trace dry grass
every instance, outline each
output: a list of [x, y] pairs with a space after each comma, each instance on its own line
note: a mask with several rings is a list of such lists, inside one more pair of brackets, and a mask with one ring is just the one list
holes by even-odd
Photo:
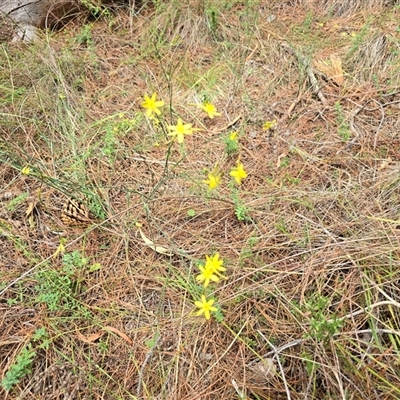
[[[399, 189], [400, 185], [399, 88], [399, 8], [381, 1], [358, 2], [346, 10], [327, 1], [315, 2], [312, 9], [303, 1], [272, 2], [269, 7], [256, 1], [204, 2], [193, 0], [184, 5], [172, 0], [145, 6], [136, 15], [126, 9], [87, 25], [71, 21], [64, 29], [31, 46], [4, 44], [0, 51], [0, 246], [0, 362], [3, 379], [16, 365], [25, 366], [9, 393], [0, 392], [5, 399], [232, 399], [394, 399], [400, 398]], [[225, 262], [227, 279], [213, 285], [208, 292], [221, 310], [208, 321], [192, 314], [203, 289], [196, 283], [197, 261], [218, 251]], [[61, 221], [61, 210], [68, 197], [84, 202], [93, 214], [91, 224], [70, 227]], [[178, 116], [202, 130], [186, 137], [184, 146], [167, 144], [163, 124], [174, 124]], [[147, 120], [140, 106], [144, 93], [155, 93], [166, 102], [160, 127]], [[203, 182], [216, 163], [224, 174], [222, 186], [209, 195]], [[239, 157], [249, 175], [238, 189], [229, 183], [229, 172]], [[191, 104], [210, 99], [222, 115], [211, 120]], [[159, 254], [144, 243], [135, 222], [141, 222], [145, 236], [174, 253], [170, 256]], [[227, 155], [224, 140], [234, 129], [239, 132], [239, 152]], [[264, 121], [277, 119], [275, 130], [262, 130]], [[57, 252], [61, 242], [65, 247], [64, 256]], [[20, 173], [29, 164], [30, 174]]]

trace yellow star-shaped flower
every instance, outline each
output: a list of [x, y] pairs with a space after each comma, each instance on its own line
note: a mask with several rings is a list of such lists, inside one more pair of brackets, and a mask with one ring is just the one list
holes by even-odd
[[184, 124], [181, 118], [178, 118], [177, 123], [178, 124], [174, 125], [168, 126], [168, 130], [171, 132], [167, 135], [174, 137], [172, 138], [176, 138], [178, 143], [183, 143], [185, 134], [186, 135], [192, 135], [195, 130], [199, 130], [192, 127], [192, 124]]
[[275, 119], [271, 121], [266, 121], [263, 125], [263, 130], [268, 130], [272, 129], [276, 127], [276, 119]]
[[230, 176], [232, 176], [235, 180], [238, 185], [240, 185], [243, 179], [244, 179], [248, 176], [246, 170], [245, 172], [244, 167], [242, 163], [240, 162], [238, 162], [237, 167], [233, 168], [230, 172]]
[[238, 132], [236, 131], [232, 131], [234, 132], [231, 132], [229, 136], [229, 140], [234, 141], [238, 140], [237, 139]]
[[196, 278], [196, 279], [199, 283], [203, 283], [203, 285], [205, 288], [209, 285], [210, 281], [217, 282], [221, 279], [215, 274], [216, 271], [212, 268], [206, 264], [205, 266], [201, 266], [199, 267], [201, 274], [199, 274]]
[[220, 116], [221, 115], [219, 112], [218, 113], [216, 108], [212, 103], [206, 102], [205, 102], [201, 104], [198, 104], [198, 107], [202, 109], [208, 116], [211, 120], [212, 119], [216, 116]]
[[28, 166], [26, 166], [22, 168], [21, 173], [24, 175], [29, 175], [30, 173], [30, 167]]
[[215, 301], [214, 299], [207, 300], [204, 294], [201, 297], [201, 301], [195, 301], [195, 305], [199, 308], [198, 312], [195, 314], [198, 316], [204, 314], [205, 317], [208, 321], [210, 318], [210, 313], [213, 312], [217, 311], [217, 307], [213, 307], [213, 305]]
[[162, 112], [158, 109], [165, 105], [163, 101], [157, 101], [156, 98], [156, 93], [153, 93], [152, 97], [150, 98], [146, 93], [144, 96], [144, 100], [141, 104], [142, 107], [146, 109], [146, 116], [150, 118], [154, 115], [152, 114], [160, 115], [161, 113]]
[[210, 269], [213, 273], [219, 274], [222, 278], [226, 278], [220, 274], [222, 272], [226, 271], [226, 268], [222, 266], [224, 261], [219, 259], [219, 253], [216, 253], [214, 256], [210, 257], [206, 254], [206, 262], [205, 267], [206, 269]]
[[221, 181], [221, 175], [219, 174], [211, 173], [207, 175], [208, 179], [203, 181], [204, 183], [208, 185], [208, 189], [211, 190], [212, 190], [219, 186], [219, 185]]

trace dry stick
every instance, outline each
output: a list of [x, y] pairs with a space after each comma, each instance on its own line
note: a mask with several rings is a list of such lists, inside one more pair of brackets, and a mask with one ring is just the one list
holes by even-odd
[[[347, 144], [346, 148], [355, 143], [360, 135], [354, 127], [354, 117], [362, 110], [369, 111], [373, 111], [380, 110], [381, 114], [381, 118], [377, 129], [374, 136], [374, 143], [373, 148], [376, 149], [378, 137], [378, 135], [382, 127], [385, 117], [384, 107], [389, 105], [396, 104], [400, 102], [400, 100], [390, 102], [382, 104], [375, 100], [376, 99], [371, 99], [366, 103], [358, 108], [351, 114], [350, 119], [350, 127], [352, 131], [356, 133], [356, 136], [352, 140], [352, 141]], [[366, 105], [372, 101], [378, 104], [378, 106], [374, 108], [366, 108]], [[351, 99], [350, 101], [354, 103]]]
[[158, 335], [154, 344], [148, 352], [140, 370], [138, 379], [137, 396], [139, 399], [141, 392], [142, 388], [142, 384], [143, 380], [144, 370], [148, 362], [152, 356], [154, 352], [154, 350], [157, 346], [160, 340], [160, 335]]
[[[393, 330], [389, 329], [382, 329], [378, 328], [374, 330], [372, 329], [368, 329], [345, 332], [348, 334], [357, 334], [355, 335], [367, 333], [368, 334], [380, 333], [393, 334], [399, 336], [400, 336], [400, 331]], [[338, 336], [342, 334], [340, 333], [335, 333], [334, 336]]]
[[382, 104], [374, 100], [374, 101], [378, 103], [380, 112], [381, 112], [381, 119], [377, 129], [376, 130], [374, 137], [374, 142], [373, 149], [375, 150], [377, 145], [378, 135], [384, 122], [385, 116], [384, 110]]
[[263, 338], [270, 346], [273, 350], [274, 353], [274, 357], [272, 358], [276, 358], [278, 364], [280, 369], [281, 374], [285, 388], [288, 400], [291, 400], [290, 390], [289, 389], [285, 376], [281, 362], [280, 362], [278, 350], [263, 334], [260, 330], [257, 330], [258, 332]]
[[233, 378], [232, 381], [231, 381], [234, 388], [238, 395], [240, 400], [246, 400], [247, 398], [247, 397], [239, 388], [235, 380]]
[[397, 302], [393, 300], [394, 301], [381, 301], [370, 305], [363, 308], [359, 310], [348, 314], [342, 317], [328, 320], [327, 322], [332, 323], [336, 321], [342, 321], [356, 316], [365, 312], [370, 312], [373, 308], [378, 307], [382, 305], [391, 305], [400, 308], [400, 303]]
[[286, 43], [281, 43], [282, 47], [288, 50], [296, 56], [305, 69], [313, 90], [313, 93], [318, 96], [318, 97], [324, 106], [325, 106], [329, 103], [328, 102], [324, 96], [318, 84], [318, 82], [312, 69], [310, 60], [307, 60], [303, 55], [298, 52], [288, 44]]
[[292, 103], [289, 107], [284, 117], [285, 118], [289, 117], [291, 114], [291, 113], [295, 107], [300, 101], [303, 96], [303, 91], [304, 93], [307, 81], [305, 79], [303, 86], [299, 92], [299, 93], [297, 97]]
[[[361, 110], [365, 109], [366, 111], [370, 111], [381, 110], [382, 116], [379, 125], [375, 133], [374, 144], [374, 150], [376, 147], [378, 134], [383, 124], [385, 116], [383, 109], [383, 105], [378, 102], [379, 106], [375, 108], [371, 109], [367, 109], [366, 106], [371, 102], [376, 100], [371, 99], [367, 101], [364, 105], [360, 105], [349, 99], [354, 104], [358, 105], [358, 108], [350, 115], [350, 119], [349, 124], [351, 130], [355, 135], [353, 139], [349, 142], [346, 145], [343, 149], [338, 150], [337, 154], [355, 144], [359, 138], [360, 134], [355, 127], [354, 123], [354, 119]], [[367, 96], [365, 95], [362, 100]], [[390, 102], [386, 104], [391, 104]]]
[[[308, 339], [296, 339], [277, 348], [274, 347], [274, 349], [261, 356], [261, 360], [267, 358], [272, 355], [275, 355], [280, 353], [288, 348], [301, 344], [307, 340]], [[248, 367], [260, 361], [257, 359], [247, 364]]]
[[370, 102], [368, 101], [363, 105], [358, 107], [350, 116], [350, 120], [349, 125], [351, 130], [355, 135], [353, 139], [349, 142], [346, 145], [343, 149], [338, 150], [338, 152], [336, 154], [340, 153], [341, 151], [348, 148], [352, 145], [357, 142], [358, 138], [360, 137], [360, 133], [356, 130], [354, 123], [354, 119], [357, 114], [362, 110], [366, 107], [365, 106]]

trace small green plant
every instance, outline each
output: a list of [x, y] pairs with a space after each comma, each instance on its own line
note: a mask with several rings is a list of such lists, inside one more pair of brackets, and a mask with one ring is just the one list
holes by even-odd
[[286, 173], [283, 178], [283, 180], [286, 184], [290, 184], [297, 185], [301, 182], [301, 179], [297, 177], [293, 177], [291, 174], [287, 173]]
[[79, 0], [80, 3], [84, 6], [88, 8], [88, 9], [94, 18], [99, 18], [103, 16], [109, 18], [111, 18], [111, 14], [109, 9], [108, 8], [104, 6], [100, 6], [97, 1], [83, 0]]
[[27, 347], [23, 348], [20, 353], [17, 357], [14, 364], [12, 364], [1, 382], [1, 386], [7, 391], [10, 391], [13, 386], [19, 383], [21, 379], [28, 375], [31, 371], [32, 362], [36, 354], [36, 352], [32, 349], [32, 345], [29, 343]]
[[236, 205], [235, 203], [235, 214], [238, 220], [241, 221], [250, 221], [251, 219], [248, 214], [249, 209], [245, 206], [242, 204], [237, 203]]
[[279, 167], [281, 168], [285, 168], [289, 166], [290, 162], [290, 158], [287, 156], [285, 158], [284, 156], [280, 162], [280, 163]]
[[32, 340], [37, 348], [43, 349], [47, 350], [49, 347], [51, 341], [49, 337], [48, 333], [45, 327], [40, 327], [42, 328], [39, 328], [34, 332], [32, 336]]
[[212, 6], [206, 9], [206, 16], [209, 28], [214, 39], [216, 39], [216, 37], [218, 25], [217, 11], [215, 7]]
[[100, 352], [100, 353], [105, 354], [109, 351], [109, 345], [108, 341], [101, 339], [98, 343], [98, 348]]
[[335, 108], [336, 116], [336, 120], [338, 127], [338, 133], [341, 138], [343, 142], [347, 142], [350, 138], [351, 136], [351, 132], [350, 127], [344, 115], [342, 107], [340, 103], [341, 102], [336, 102], [334, 108]]
[[111, 126], [110, 126], [106, 128], [106, 132], [104, 137], [103, 140], [104, 144], [102, 148], [102, 153], [106, 156], [111, 158], [112, 159], [115, 155], [116, 151], [116, 147], [118, 143], [118, 138], [119, 130]]
[[76, 38], [76, 42], [79, 44], [86, 45], [89, 47], [94, 47], [94, 44], [92, 32], [92, 26], [91, 24], [87, 24], [82, 27], [82, 28], [80, 32]]
[[37, 285], [35, 287], [37, 294], [37, 301], [46, 304], [49, 311], [79, 311], [84, 318], [90, 315], [87, 309], [82, 306], [76, 298], [84, 289], [82, 286], [83, 277], [82, 276], [82, 269], [87, 266], [87, 259], [83, 258], [77, 250], [63, 256], [63, 267], [61, 271], [53, 270], [45, 270], [41, 271], [36, 274]]
[[312, 28], [312, 23], [314, 18], [313, 13], [312, 11], [309, 11], [306, 16], [303, 22], [303, 27], [302, 27], [304, 35], [305, 34], [309, 34]]
[[279, 219], [275, 224], [276, 229], [282, 233], [284, 234], [288, 234], [289, 233], [288, 228], [286, 221], [282, 218], [279, 218]]
[[242, 248], [242, 250], [240, 254], [240, 264], [242, 265], [246, 259], [252, 258], [254, 255], [253, 248], [259, 241], [259, 239], [257, 237], [251, 236], [247, 241], [246, 245]]
[[226, 136], [224, 140], [225, 144], [225, 151], [228, 156], [232, 155], [238, 152], [239, 150], [238, 134], [236, 131], [232, 132], [227, 136]]
[[3, 106], [9, 104], [13, 104], [13, 103], [16, 99], [20, 99], [25, 94], [27, 90], [25, 87], [13, 88], [9, 88], [4, 86], [0, 86], [0, 106]]
[[337, 318], [335, 314], [330, 312], [328, 309], [330, 305], [330, 299], [321, 295], [315, 295], [305, 303], [306, 311], [311, 315], [310, 322], [310, 332], [305, 336], [315, 339], [319, 341], [326, 340], [339, 331], [343, 324], [343, 321]]
[[301, 356], [303, 360], [306, 364], [306, 369], [309, 376], [311, 376], [320, 368], [320, 364], [315, 361], [312, 354], [307, 353], [309, 352], [304, 351], [301, 355]]
[[29, 193], [27, 192], [23, 192], [18, 196], [11, 200], [7, 203], [6, 208], [7, 210], [12, 212], [16, 210], [19, 205], [25, 202], [25, 201], [29, 195]]
[[243, 201], [240, 197], [238, 188], [232, 187], [231, 190], [231, 197], [234, 204], [234, 210], [236, 218], [240, 221], [244, 221], [246, 222], [251, 221], [251, 216], [250, 218], [249, 213], [250, 209], [246, 206], [245, 205]]
[[106, 213], [102, 204], [98, 197], [96, 195], [92, 195], [88, 193], [87, 196], [87, 203], [91, 213], [96, 218], [103, 220], [105, 219], [107, 214]]
[[190, 209], [187, 211], [187, 215], [190, 217], [194, 217], [196, 215], [196, 211], [194, 209]]

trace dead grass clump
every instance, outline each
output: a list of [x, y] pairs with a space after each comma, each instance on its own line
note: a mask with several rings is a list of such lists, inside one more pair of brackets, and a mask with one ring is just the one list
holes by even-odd
[[390, 45], [390, 40], [385, 34], [378, 34], [371, 38], [364, 41], [353, 54], [350, 61], [352, 65], [359, 69], [357, 72], [357, 76], [362, 76], [367, 81], [380, 80], [384, 77], [390, 75], [390, 72], [386, 70], [394, 67], [394, 59], [398, 57], [393, 55], [393, 50]]
[[323, 14], [327, 14], [331, 16], [340, 17], [349, 16], [357, 13], [361, 11], [372, 12], [376, 12], [386, 7], [390, 7], [398, 4], [398, 0], [362, 0], [349, 2], [335, 1], [320, 0], [316, 0], [311, 2], [314, 9]]

